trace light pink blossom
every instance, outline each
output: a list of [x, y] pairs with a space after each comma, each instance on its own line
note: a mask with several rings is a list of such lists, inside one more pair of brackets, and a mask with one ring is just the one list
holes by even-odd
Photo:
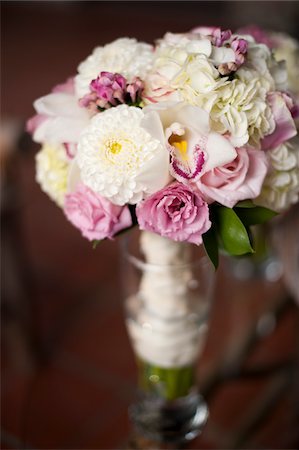
[[216, 201], [223, 205], [232, 208], [239, 200], [254, 199], [259, 195], [266, 175], [268, 167], [266, 155], [263, 151], [253, 149], [249, 147], [236, 148], [237, 156], [234, 161], [209, 171], [202, 176], [199, 181], [195, 183], [196, 188], [209, 203]]
[[83, 128], [88, 124], [90, 116], [87, 111], [82, 109], [78, 104], [78, 100], [74, 93], [74, 83], [73, 79], [68, 79], [66, 83], [61, 84], [54, 87], [51, 93], [38, 99], [33, 103], [37, 114], [27, 122], [27, 129], [33, 136], [34, 141], [40, 143], [47, 142], [53, 144], [76, 143]]
[[197, 194], [188, 187], [179, 183], [175, 182], [152, 195], [142, 202], [137, 205], [136, 211], [137, 219], [141, 229], [153, 232], [176, 241], [185, 241], [200, 245], [202, 242], [202, 235], [211, 227], [211, 223], [209, 219], [209, 209], [207, 203]]
[[[48, 117], [48, 115], [44, 114], [36, 114], [26, 122], [26, 131], [31, 134], [34, 134], [37, 129]], [[51, 91], [53, 93], [67, 93], [73, 95], [74, 93], [74, 79], [75, 78], [71, 77], [66, 80], [66, 82], [59, 84], [53, 87]]]
[[271, 107], [273, 116], [275, 123], [275, 128], [273, 133], [267, 136], [262, 140], [261, 144], [263, 150], [267, 150], [272, 149], [277, 147], [281, 144], [295, 136], [297, 132], [295, 123], [293, 119], [291, 110], [294, 105], [293, 104], [290, 97], [280, 92], [272, 92], [267, 95], [267, 100]]
[[95, 193], [83, 184], [79, 184], [75, 192], [66, 195], [65, 199], [64, 208], [65, 215], [72, 224], [81, 231], [83, 236], [90, 240], [101, 240], [107, 238], [111, 239], [117, 233], [123, 229], [130, 227], [132, 224], [131, 214], [127, 206], [122, 207], [115, 205], [105, 198]]
[[50, 92], [55, 93], [62, 93], [60, 92], [67, 93], [73, 95], [75, 94], [74, 77], [70, 77], [63, 83], [61, 83], [53, 87], [52, 91]]

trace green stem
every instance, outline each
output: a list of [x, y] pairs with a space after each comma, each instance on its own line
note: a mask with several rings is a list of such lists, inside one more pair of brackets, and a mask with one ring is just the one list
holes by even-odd
[[176, 368], [164, 368], [151, 364], [140, 359], [137, 359], [139, 379], [139, 385], [142, 390], [156, 395], [167, 400], [173, 400], [188, 395], [195, 382], [194, 370], [194, 366], [188, 366]]

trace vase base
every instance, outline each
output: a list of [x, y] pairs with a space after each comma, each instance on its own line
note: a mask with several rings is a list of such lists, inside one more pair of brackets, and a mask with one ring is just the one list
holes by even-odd
[[202, 397], [196, 392], [185, 397], [170, 401], [155, 397], [144, 397], [137, 403], [132, 405], [129, 409], [129, 415], [136, 428], [137, 432], [147, 438], [157, 442], [176, 443], [193, 440], [201, 432], [208, 418], [208, 408]]

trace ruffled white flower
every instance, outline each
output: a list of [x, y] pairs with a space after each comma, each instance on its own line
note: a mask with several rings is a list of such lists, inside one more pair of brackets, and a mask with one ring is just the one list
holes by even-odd
[[80, 176], [83, 182], [94, 191], [118, 205], [122, 205], [126, 203], [135, 204], [148, 195], [164, 187], [169, 182], [169, 175], [168, 171], [169, 157], [168, 151], [163, 143], [164, 137], [161, 125], [153, 114], [145, 114], [141, 109], [125, 105], [121, 105], [94, 116], [91, 120], [90, 124], [82, 133], [79, 142], [76, 160], [81, 172]]
[[259, 146], [260, 141], [264, 136], [274, 131], [274, 123], [271, 110], [266, 101], [267, 93], [274, 88], [275, 83], [269, 71], [270, 52], [266, 46], [257, 44], [250, 38], [248, 60], [236, 73], [235, 79], [231, 81], [226, 77], [221, 77], [215, 66], [220, 63], [234, 61], [235, 55], [231, 48], [213, 46], [209, 40], [196, 33], [180, 34], [174, 34], [168, 33], [160, 43], [157, 50], [153, 68], [146, 80], [145, 96], [148, 102], [158, 102], [167, 100], [176, 101], [183, 101], [191, 105], [198, 106], [210, 114], [212, 129], [222, 134], [228, 134], [233, 145], [242, 146], [248, 143], [255, 146]]
[[69, 161], [67, 157], [65, 148], [61, 145], [54, 145], [45, 143], [37, 154], [36, 157], [36, 181], [40, 184], [41, 188], [58, 206], [63, 207], [64, 199], [67, 189], [67, 182], [69, 165]]
[[288, 88], [297, 96], [299, 96], [299, 81], [298, 83], [299, 75], [299, 43], [294, 39], [286, 34], [282, 33], [271, 33], [270, 36], [275, 43], [274, 54], [276, 60], [280, 62], [285, 60], [288, 80]]
[[278, 212], [284, 211], [293, 204], [297, 203], [299, 198], [299, 139], [295, 139], [290, 142], [281, 145], [274, 149], [267, 152], [270, 163], [270, 170], [264, 182], [261, 194], [255, 201], [255, 203], [265, 206]]
[[[248, 69], [254, 77], [253, 72], [256, 72], [255, 76], [259, 76], [265, 78], [270, 84], [270, 89], [274, 91], [277, 90], [287, 90], [289, 86], [287, 68], [283, 57], [276, 57], [276, 50], [272, 53], [268, 46], [264, 44], [255, 42], [254, 38], [248, 34], [244, 36], [248, 43], [248, 48], [245, 63], [243, 67]], [[272, 34], [270, 34], [270, 38], [272, 41]], [[275, 39], [273, 33], [273, 41]]]
[[217, 93], [218, 96], [210, 112], [212, 128], [216, 131], [223, 134], [228, 133], [231, 141], [233, 145], [240, 147], [248, 143], [255, 147], [259, 147], [260, 141], [263, 137], [274, 131], [275, 125], [271, 110], [266, 100], [266, 96], [269, 90], [269, 85], [266, 79], [260, 77], [250, 78], [250, 73], [246, 70], [240, 69], [238, 72], [238, 77], [219, 89]]
[[153, 68], [145, 81], [145, 97], [147, 97], [149, 102], [154, 101], [168, 100], [175, 101], [183, 101], [195, 106], [199, 106], [209, 112], [217, 96], [216, 92], [217, 88], [226, 84], [228, 78], [221, 78], [219, 73], [213, 64], [211, 57], [213, 52], [213, 47], [208, 39], [199, 39], [195, 34], [177, 35], [168, 33], [157, 48]]
[[132, 38], [120, 38], [102, 47], [96, 47], [91, 55], [78, 66], [78, 74], [75, 78], [75, 90], [78, 97], [82, 97], [89, 92], [89, 83], [98, 76], [101, 71], [106, 71], [114, 73], [120, 73], [130, 81], [135, 77], [144, 78], [151, 66], [153, 58], [153, 46], [136, 40]]

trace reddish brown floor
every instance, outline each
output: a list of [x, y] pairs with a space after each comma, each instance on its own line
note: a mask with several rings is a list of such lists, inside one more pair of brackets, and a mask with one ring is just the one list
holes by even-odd
[[[118, 242], [105, 242], [95, 251], [65, 219], [56, 206], [42, 193], [34, 180], [34, 157], [37, 147], [23, 138], [9, 171], [11, 182], [7, 182], [8, 206], [2, 207], [2, 245], [3, 287], [2, 304], [1, 431], [2, 448], [25, 449], [113, 449], [128, 448], [132, 430], [127, 418], [127, 408], [134, 398], [136, 383], [136, 372], [133, 354], [124, 328]], [[240, 448], [263, 449], [295, 449], [299, 447], [298, 432], [298, 331], [299, 317], [298, 308], [279, 283], [265, 286], [261, 281], [237, 283], [230, 276], [224, 261], [218, 277], [207, 345], [198, 365], [198, 383], [207, 400], [210, 410], [209, 420], [201, 435], [189, 447], [195, 449], [225, 449]], [[247, 3], [242, 7], [237, 3], [197, 3], [196, 14], [201, 19], [194, 19], [194, 4], [172, 6], [173, 12], [169, 14], [169, 3], [154, 4], [138, 2], [126, 6], [115, 3], [64, 3], [50, 4], [6, 2], [2, 7], [3, 31], [2, 57], [4, 61], [2, 103], [5, 118], [22, 122], [32, 113], [31, 104], [33, 99], [49, 91], [51, 86], [67, 77], [93, 46], [127, 34], [150, 40], [169, 29], [176, 31], [187, 29], [199, 23], [243, 24], [254, 22], [296, 31], [296, 10], [291, 4], [282, 7], [273, 2], [272, 24], [265, 13], [265, 6], [260, 6], [262, 14]], [[276, 314], [276, 327], [262, 338], [256, 338], [256, 324], [260, 317], [271, 319]], [[127, 10], [127, 20], [122, 20]]]

